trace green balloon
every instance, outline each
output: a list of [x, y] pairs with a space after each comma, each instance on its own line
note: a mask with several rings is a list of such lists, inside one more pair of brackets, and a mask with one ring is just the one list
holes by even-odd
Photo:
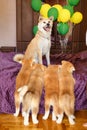
[[65, 5], [64, 7], [63, 5], [63, 8], [69, 10], [70, 12], [71, 17], [72, 16], [74, 12], [73, 6], [69, 5]]
[[57, 26], [57, 30], [60, 35], [64, 35], [69, 31], [69, 27], [68, 23], [58, 23]]
[[79, 0], [68, 0], [68, 2], [71, 6], [75, 6], [81, 1]]
[[33, 28], [33, 33], [35, 36], [38, 30], [38, 26], [36, 24]]
[[59, 14], [57, 9], [54, 7], [53, 7], [49, 9], [48, 12], [48, 17], [54, 16], [52, 17], [54, 17], [54, 21], [57, 19]]
[[37, 12], [40, 11], [42, 5], [42, 1], [40, 0], [31, 0], [31, 6], [33, 10]]

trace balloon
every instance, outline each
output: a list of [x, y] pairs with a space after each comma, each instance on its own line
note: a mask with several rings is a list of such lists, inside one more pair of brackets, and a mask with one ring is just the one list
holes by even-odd
[[33, 28], [33, 33], [35, 36], [38, 30], [38, 26], [36, 24]]
[[64, 35], [69, 31], [69, 27], [68, 23], [61, 23], [61, 22], [57, 24], [57, 30], [60, 35]]
[[60, 4], [56, 4], [51, 7], [55, 7], [58, 11], [58, 16], [57, 21], [60, 21], [59, 18], [60, 13], [63, 8]]
[[33, 10], [38, 12], [39, 11], [40, 11], [42, 5], [42, 1], [40, 0], [32, 0], [31, 2], [31, 6]]
[[48, 4], [43, 4], [41, 7], [40, 11], [40, 15], [42, 15], [44, 17], [48, 18], [48, 10], [52, 7]]
[[75, 6], [81, 1], [79, 0], [68, 0], [68, 2], [71, 6]]
[[49, 9], [48, 12], [48, 17], [49, 17], [53, 16], [54, 17], [54, 21], [57, 19], [58, 15], [58, 10], [54, 7], [53, 7]]
[[70, 18], [70, 14], [69, 10], [65, 9], [62, 9], [59, 15], [59, 18], [60, 22], [64, 22], [62, 23], [68, 22]]
[[69, 10], [70, 12], [70, 16], [72, 16], [74, 12], [73, 6], [69, 5], [65, 5], [64, 7], [63, 5], [63, 8]]
[[75, 24], [77, 24], [81, 22], [83, 18], [83, 17], [82, 13], [78, 12], [75, 12], [72, 16], [70, 20], [72, 22]]
[[56, 4], [51, 7], [54, 7], [58, 10], [59, 14], [62, 9], [62, 6], [60, 4]]

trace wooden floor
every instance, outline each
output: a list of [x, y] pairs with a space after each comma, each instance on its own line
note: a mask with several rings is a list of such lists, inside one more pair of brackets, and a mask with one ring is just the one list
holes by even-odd
[[30, 122], [29, 126], [24, 126], [23, 123], [23, 118], [20, 114], [19, 117], [14, 117], [13, 115], [7, 114], [0, 114], [0, 130], [87, 130], [87, 127], [84, 127], [83, 124], [86, 123], [87, 123], [87, 110], [83, 110], [85, 111], [81, 111], [75, 112], [76, 120], [76, 124], [72, 126], [68, 123], [68, 121], [66, 117], [64, 117], [63, 123], [60, 125], [59, 125], [55, 122], [51, 120], [51, 114], [48, 120], [44, 121], [42, 118], [43, 115], [39, 115], [38, 117], [39, 121], [40, 122], [36, 125], [33, 124], [31, 119], [30, 118]]

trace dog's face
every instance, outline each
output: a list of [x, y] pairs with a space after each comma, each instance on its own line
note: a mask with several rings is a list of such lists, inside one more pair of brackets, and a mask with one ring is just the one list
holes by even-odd
[[39, 30], [40, 31], [45, 34], [51, 34], [53, 23], [53, 19], [55, 19], [51, 16], [50, 18], [45, 18], [41, 16], [39, 18], [38, 28]]
[[68, 72], [73, 73], [71, 72], [75, 71], [75, 69], [74, 65], [70, 62], [66, 61], [62, 61], [62, 68], [65, 68]]

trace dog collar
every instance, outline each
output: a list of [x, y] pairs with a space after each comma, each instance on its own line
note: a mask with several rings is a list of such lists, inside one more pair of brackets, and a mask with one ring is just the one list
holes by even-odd
[[41, 36], [43, 38], [50, 40], [50, 37], [47, 37], [42, 34], [41, 35], [38, 31], [37, 34], [37, 35]]

